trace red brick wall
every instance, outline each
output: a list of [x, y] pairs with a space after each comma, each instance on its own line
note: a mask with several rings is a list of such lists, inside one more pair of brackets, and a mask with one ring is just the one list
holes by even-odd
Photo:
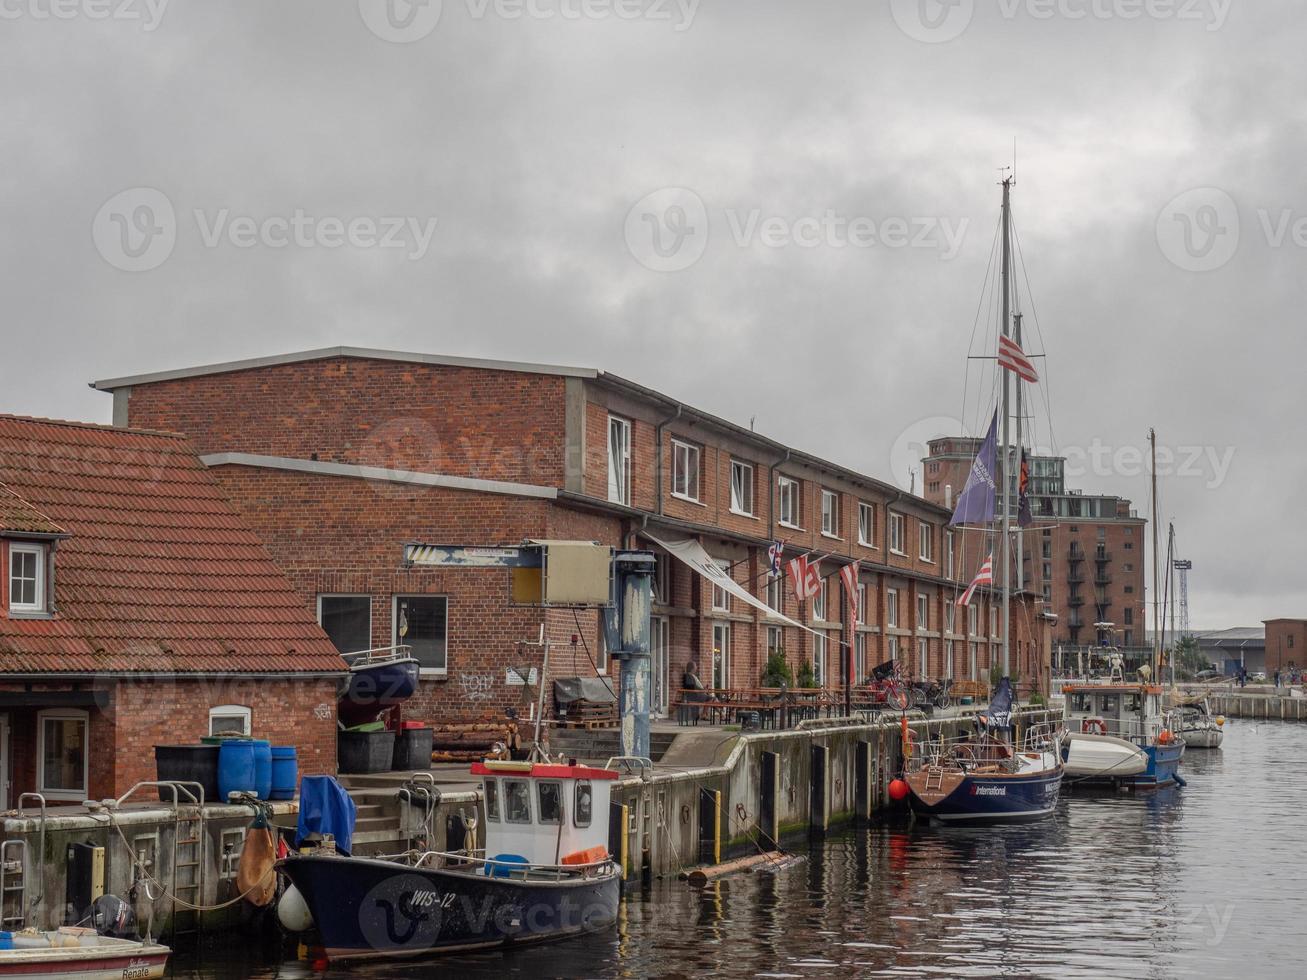
[[154, 383], [132, 389], [128, 416], [131, 426], [185, 432], [200, 453], [241, 452], [306, 459], [315, 453], [321, 460], [562, 487], [564, 458], [564, 378], [553, 376], [351, 358], [336, 358]]
[[1307, 620], [1282, 619], [1265, 621], [1265, 630], [1266, 670], [1269, 678], [1277, 670], [1286, 672], [1292, 667], [1303, 668], [1307, 663]]

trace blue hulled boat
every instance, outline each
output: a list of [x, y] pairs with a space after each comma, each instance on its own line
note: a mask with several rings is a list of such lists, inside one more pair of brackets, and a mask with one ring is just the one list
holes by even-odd
[[397, 646], [344, 655], [350, 666], [349, 676], [338, 698], [338, 717], [342, 727], [348, 728], [373, 722], [386, 710], [404, 702], [417, 691], [420, 664], [411, 654], [410, 647]]
[[1065, 727], [1067, 734], [1063, 751], [1068, 773], [1076, 782], [1127, 789], [1152, 789], [1179, 782], [1178, 768], [1187, 746], [1174, 721], [1161, 709], [1162, 687], [1145, 683], [1101, 682], [1089, 681], [1070, 682], [1063, 686]]

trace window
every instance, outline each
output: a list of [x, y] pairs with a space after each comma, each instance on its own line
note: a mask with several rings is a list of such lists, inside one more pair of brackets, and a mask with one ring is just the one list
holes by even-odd
[[631, 463], [631, 424], [626, 420], [611, 416], [608, 420], [608, 501], [627, 505], [631, 503], [630, 491]]
[[371, 647], [371, 597], [366, 595], [318, 595], [318, 621], [339, 652], [345, 654], [365, 651]]
[[579, 828], [589, 827], [592, 821], [593, 805], [593, 790], [590, 781], [578, 781], [575, 790], [574, 825]]
[[[730, 594], [726, 589], [714, 583], [712, 587], [712, 594], [711, 601], [713, 610], [730, 612]], [[722, 559], [715, 559], [717, 566], [730, 575], [730, 562]]]
[[999, 630], [999, 610], [996, 608], [990, 608], [990, 632], [992, 637], [997, 637], [1000, 635]]
[[1123, 543], [1123, 548], [1126, 550], [1133, 550], [1133, 543], [1128, 541]]
[[956, 614], [957, 606], [952, 601], [945, 604], [945, 633], [955, 633], [956, 629]]
[[916, 626], [919, 631], [929, 629], [929, 596], [922, 594], [916, 596], [917, 614], [917, 621]]
[[718, 623], [713, 625], [713, 646], [711, 668], [711, 687], [716, 690], [724, 690], [730, 688], [730, 624]]
[[973, 681], [978, 680], [978, 642], [974, 641], [969, 641], [969, 679]]
[[898, 646], [898, 637], [894, 635], [887, 636], [886, 651], [889, 660], [897, 660], [899, 649]]
[[814, 619], [820, 621], [826, 621], [829, 602], [829, 578], [823, 578], [817, 591], [813, 597], [813, 606], [812, 610]]
[[952, 530], [948, 530], [945, 535], [946, 545], [946, 577], [951, 579], [955, 577], [955, 535]]
[[208, 733], [211, 737], [226, 734], [234, 734], [248, 736], [252, 734], [251, 711], [250, 707], [239, 705], [223, 705], [209, 709], [209, 720]]
[[394, 600], [393, 635], [395, 644], [408, 646], [424, 671], [445, 672], [447, 667], [447, 626], [448, 598], [443, 596], [397, 596]]
[[80, 802], [88, 797], [88, 714], [82, 711], [52, 710], [38, 713], [38, 790], [49, 799]]
[[500, 818], [497, 787], [497, 780], [488, 778], [484, 780], [484, 797], [487, 820], [493, 822], [498, 822]]
[[562, 824], [562, 784], [554, 781], [542, 781], [537, 784], [538, 794], [539, 816], [538, 822], [542, 824]]
[[658, 604], [670, 605], [672, 568], [673, 562], [669, 555], [659, 552], [656, 556], [655, 570], [653, 580], [653, 591], [654, 599]]
[[867, 622], [866, 616], [867, 606], [867, 585], [864, 583], [858, 583], [857, 592], [855, 616], [855, 623], [861, 625]]
[[672, 441], [673, 460], [672, 496], [696, 502], [699, 502], [700, 449], [696, 446], [675, 440]]
[[918, 663], [917, 676], [921, 679], [926, 679], [929, 675], [928, 652], [928, 640], [924, 638], [919, 638], [917, 643]]
[[933, 563], [934, 559], [933, 544], [934, 546], [933, 530], [932, 526], [922, 520], [919, 524], [919, 556], [921, 560]]
[[527, 824], [531, 822], [529, 787], [529, 782], [525, 780], [504, 780], [505, 800], [505, 820], [510, 823]]
[[945, 675], [945, 679], [952, 680], [954, 677], [954, 664], [955, 648], [954, 641], [950, 640], [945, 642], [945, 661], [944, 665]]
[[1124, 610], [1124, 623], [1127, 625], [1133, 625], [1133, 609], [1127, 606]]
[[854, 652], [855, 662], [855, 683], [862, 684], [868, 676], [867, 663], [867, 634], [858, 632], [855, 636]]
[[9, 547], [10, 553], [9, 594], [9, 609], [16, 612], [42, 612], [46, 611], [45, 590], [45, 560], [46, 548], [42, 545], [11, 543]]
[[778, 497], [779, 523], [791, 527], [798, 528], [800, 519], [800, 486], [798, 481], [783, 476], [778, 478]]
[[782, 628], [778, 626], [767, 626], [767, 649], [770, 654], [783, 649], [783, 637]]
[[1291, 634], [1287, 636], [1287, 645], [1291, 650], [1294, 646], [1294, 636]]
[[968, 616], [967, 614], [968, 635], [973, 636], [979, 635], [979, 608], [974, 604], [969, 604], [967, 607]]
[[889, 627], [898, 627], [899, 623], [898, 610], [898, 590], [894, 589], [887, 590], [886, 619], [886, 625]]
[[875, 547], [875, 525], [873, 505], [866, 503], [859, 503], [858, 516], [858, 529], [859, 543], [868, 547]]
[[814, 679], [818, 687], [825, 687], [826, 681], [827, 639], [826, 634], [815, 634], [813, 638], [813, 669]]
[[746, 516], [753, 516], [754, 510], [754, 501], [753, 484], [754, 470], [753, 466], [736, 460], [731, 460], [731, 495], [730, 510], [735, 513]]
[[889, 519], [890, 541], [890, 550], [897, 554], [905, 554], [905, 537], [904, 516], [899, 514], [890, 514]]
[[768, 578], [766, 588], [766, 602], [769, 608], [778, 612], [782, 612], [783, 590], [783, 578], [779, 576]]
[[838, 503], [839, 499], [836, 493], [822, 489], [822, 533], [827, 536], [838, 537], [839, 527]]

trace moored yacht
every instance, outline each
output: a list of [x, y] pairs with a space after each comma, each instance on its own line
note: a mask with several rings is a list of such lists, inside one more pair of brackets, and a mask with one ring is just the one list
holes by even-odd
[[1162, 687], [1152, 684], [1116, 682], [1103, 683], [1090, 680], [1067, 683], [1063, 686], [1066, 739], [1062, 750], [1068, 778], [1074, 781], [1131, 788], [1153, 788], [1179, 781], [1178, 766], [1185, 749], [1185, 742], [1173, 729], [1161, 706]]

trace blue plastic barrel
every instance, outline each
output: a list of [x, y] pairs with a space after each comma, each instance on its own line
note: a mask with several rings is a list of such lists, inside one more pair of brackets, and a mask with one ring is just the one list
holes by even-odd
[[269, 798], [275, 800], [293, 800], [298, 782], [297, 750], [295, 746], [271, 746], [271, 792]]
[[256, 794], [260, 800], [269, 800], [272, 788], [272, 758], [270, 741], [255, 739], [253, 742], [255, 769]]
[[223, 740], [220, 746], [218, 766], [218, 785], [221, 802], [227, 803], [232, 792], [256, 793], [258, 786], [256, 775], [255, 744], [253, 740], [228, 738]]

